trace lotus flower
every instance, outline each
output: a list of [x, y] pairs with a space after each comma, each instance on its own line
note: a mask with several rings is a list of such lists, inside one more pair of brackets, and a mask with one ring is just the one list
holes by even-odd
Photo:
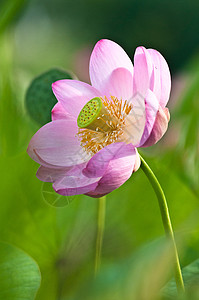
[[94, 197], [100, 197], [111, 192], [122, 185], [140, 166], [140, 161], [137, 148], [150, 146], [156, 143], [167, 130], [169, 118], [169, 112], [166, 106], [170, 94], [171, 82], [169, 68], [163, 56], [156, 50], [139, 47], [135, 50], [134, 67], [129, 57], [119, 45], [112, 41], [104, 39], [99, 41], [95, 46], [90, 59], [90, 75], [91, 85], [77, 80], [59, 80], [51, 85], [58, 102], [52, 110], [52, 121], [38, 130], [31, 140], [28, 149], [28, 153], [32, 159], [41, 165], [37, 173], [37, 177], [44, 182], [52, 182], [54, 190], [61, 195], [69, 195], [84, 194]]

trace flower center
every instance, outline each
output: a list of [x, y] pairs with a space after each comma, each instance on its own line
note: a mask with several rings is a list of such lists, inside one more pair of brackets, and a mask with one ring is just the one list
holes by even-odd
[[125, 120], [126, 117], [130, 112], [133, 106], [125, 101], [119, 100], [115, 97], [111, 96], [110, 100], [106, 97], [102, 98], [97, 97], [92, 99], [84, 106], [79, 115], [77, 120], [77, 124], [79, 128], [78, 135], [80, 139], [81, 146], [86, 150], [86, 152], [92, 155], [96, 153], [103, 148], [108, 145], [116, 142], [120, 142], [125, 140], [124, 136]]

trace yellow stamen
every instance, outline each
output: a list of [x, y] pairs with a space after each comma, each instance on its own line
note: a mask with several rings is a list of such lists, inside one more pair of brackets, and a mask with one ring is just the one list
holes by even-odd
[[126, 101], [119, 100], [115, 97], [111, 96], [110, 100], [105, 96], [104, 98], [100, 97], [102, 104], [103, 109], [100, 115], [92, 124], [92, 128], [79, 128], [78, 135], [80, 139], [81, 146], [85, 149], [86, 152], [92, 155], [96, 153], [103, 148], [108, 145], [113, 143], [122, 141], [122, 137], [124, 133], [125, 121], [126, 116], [129, 114], [133, 106]]

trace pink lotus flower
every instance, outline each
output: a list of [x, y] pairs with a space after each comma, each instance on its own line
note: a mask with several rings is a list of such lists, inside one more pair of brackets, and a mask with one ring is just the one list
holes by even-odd
[[58, 102], [52, 110], [52, 121], [38, 130], [31, 140], [28, 149], [29, 156], [41, 165], [36, 176], [43, 181], [52, 182], [54, 190], [62, 195], [86, 194], [93, 197], [99, 197], [109, 193], [123, 184], [140, 165], [140, 160], [137, 151], [137, 147], [146, 147], [155, 144], [167, 130], [169, 118], [169, 111], [165, 107], [169, 99], [171, 84], [169, 68], [163, 56], [156, 50], [139, 47], [135, 50], [134, 66], [124, 50], [117, 44], [109, 40], [100, 40], [95, 46], [90, 59], [90, 73], [91, 85], [75, 80], [60, 80], [51, 85]]

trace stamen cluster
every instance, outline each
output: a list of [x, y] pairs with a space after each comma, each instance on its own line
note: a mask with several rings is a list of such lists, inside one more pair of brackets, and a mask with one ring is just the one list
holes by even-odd
[[93, 155], [106, 146], [116, 142], [122, 141], [122, 136], [124, 135], [125, 121], [126, 116], [129, 114], [132, 108], [132, 104], [130, 104], [126, 101], [120, 100], [113, 96], [111, 96], [109, 100], [106, 96], [103, 98], [101, 97], [102, 102], [105, 109], [107, 113], [106, 113], [96, 119], [103, 121], [106, 126], [101, 127], [97, 126], [97, 121], [95, 130], [88, 129], [84, 128], [79, 128], [78, 135], [81, 141], [80, 141], [82, 148], [84, 148], [87, 153]]

